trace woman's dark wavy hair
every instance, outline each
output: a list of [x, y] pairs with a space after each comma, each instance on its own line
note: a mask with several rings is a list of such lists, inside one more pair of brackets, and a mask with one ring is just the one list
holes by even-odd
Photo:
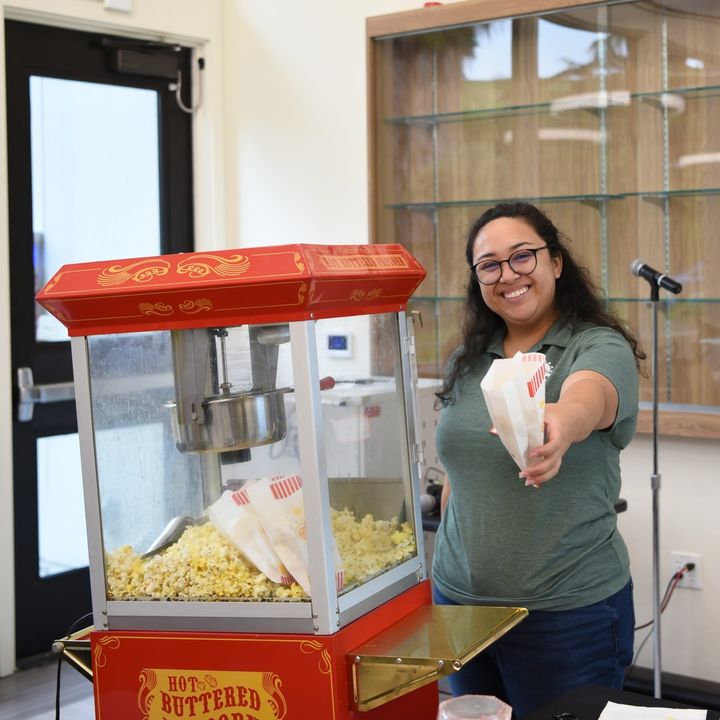
[[437, 396], [442, 403], [451, 402], [455, 384], [460, 377], [470, 371], [492, 340], [506, 330], [503, 319], [487, 307], [482, 297], [477, 278], [472, 269], [474, 243], [481, 229], [492, 220], [505, 217], [518, 219], [528, 224], [548, 246], [551, 257], [562, 257], [562, 273], [556, 282], [555, 301], [561, 322], [584, 321], [611, 328], [620, 333], [630, 343], [639, 370], [645, 357], [635, 338], [613, 313], [605, 308], [599, 291], [586, 268], [577, 264], [565, 244], [566, 239], [547, 216], [535, 206], [526, 202], [509, 202], [496, 205], [482, 214], [470, 228], [465, 252], [469, 270], [469, 280], [467, 284], [462, 325], [462, 346], [453, 359], [453, 363]]

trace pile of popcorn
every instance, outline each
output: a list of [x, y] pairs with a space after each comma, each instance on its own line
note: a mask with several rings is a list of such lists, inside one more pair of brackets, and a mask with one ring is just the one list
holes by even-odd
[[331, 508], [333, 532], [343, 566], [346, 588], [359, 583], [390, 567], [398, 564], [414, 554], [416, 549], [412, 529], [407, 522], [400, 524], [395, 517], [392, 521], [376, 520], [371, 514], [367, 514], [358, 522], [353, 512], [347, 509], [340, 511]]
[[[274, 583], [247, 561], [235, 547], [219, 533], [211, 523], [188, 526], [178, 541], [159, 554], [144, 558], [127, 545], [106, 554], [107, 599], [197, 599], [201, 600], [236, 599], [303, 599], [307, 597], [297, 582], [287, 586]], [[369, 514], [358, 521], [351, 510], [332, 511], [332, 527], [342, 561], [346, 589], [412, 556], [415, 552], [414, 536], [410, 524], [375, 519]]]

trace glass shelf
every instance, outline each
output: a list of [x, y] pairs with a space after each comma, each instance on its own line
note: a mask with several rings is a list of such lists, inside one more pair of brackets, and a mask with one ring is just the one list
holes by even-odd
[[499, 118], [509, 116], [516, 117], [535, 114], [556, 114], [575, 111], [594, 112], [605, 109], [619, 107], [628, 107], [635, 101], [651, 102], [669, 109], [681, 111], [683, 106], [675, 98], [701, 99], [720, 96], [720, 86], [699, 86], [657, 91], [632, 93], [628, 91], [601, 91], [564, 97], [551, 101], [533, 104], [524, 104], [472, 109], [461, 111], [405, 116], [387, 117], [383, 122], [393, 125], [433, 126], [437, 124]]
[[[666, 304], [697, 304], [720, 303], [720, 298], [687, 298], [666, 296], [660, 298], [659, 302]], [[648, 298], [639, 298], [609, 297], [604, 300], [608, 302], [641, 303], [648, 303], [653, 302]]]
[[434, 125], [440, 123], [461, 122], [470, 120], [508, 116], [519, 116], [550, 111], [551, 102], [545, 103], [489, 108], [483, 108], [464, 111], [431, 114], [414, 116], [404, 116], [385, 118], [386, 124], [403, 125]]
[[661, 107], [665, 107], [669, 110], [683, 111], [685, 97], [689, 100], [720, 97], [720, 86], [703, 86], [699, 87], [689, 87], [648, 92], [633, 93], [631, 98], [656, 104]]
[[505, 202], [527, 201], [538, 204], [553, 202], [583, 202], [596, 204], [607, 201], [613, 196], [601, 194], [593, 194], [591, 195], [574, 195], [527, 197], [484, 198], [480, 199], [445, 201], [433, 201], [398, 203], [391, 203], [384, 206], [389, 209], [428, 210], [477, 206], [491, 206]]
[[[666, 412], [697, 413], [699, 412], [706, 413], [720, 413], [720, 406], [704, 405], [694, 405], [678, 403], [659, 402], [658, 405], [658, 410]], [[641, 410], [652, 410], [652, 402], [648, 401], [640, 401], [639, 406]]]
[[660, 191], [639, 191], [610, 195], [608, 199], [621, 199], [637, 197], [647, 199], [667, 199], [686, 197], [707, 196], [720, 194], [720, 188], [706, 187], [708, 188], [700, 188]]
[[526, 201], [537, 204], [560, 202], [579, 202], [597, 204], [610, 201], [635, 198], [650, 199], [669, 199], [685, 197], [710, 196], [720, 194], [720, 188], [695, 188], [689, 189], [660, 191], [640, 191], [611, 194], [561, 195], [556, 196], [489, 198], [447, 201], [431, 201], [391, 203], [384, 206], [388, 209], [425, 210], [479, 206], [492, 206], [504, 202]]

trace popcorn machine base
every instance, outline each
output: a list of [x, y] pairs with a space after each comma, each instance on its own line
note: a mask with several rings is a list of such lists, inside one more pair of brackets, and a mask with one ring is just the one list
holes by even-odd
[[175, 720], [181, 718], [200, 720], [277, 720], [288, 719], [338, 720], [353, 718], [372, 720], [435, 720], [438, 703], [437, 683], [433, 682], [366, 712], [353, 710], [353, 685], [348, 665], [353, 663], [352, 650], [395, 624], [414, 610], [430, 602], [429, 583], [422, 583], [332, 635], [169, 632], [94, 632], [91, 637], [96, 717], [103, 720]]

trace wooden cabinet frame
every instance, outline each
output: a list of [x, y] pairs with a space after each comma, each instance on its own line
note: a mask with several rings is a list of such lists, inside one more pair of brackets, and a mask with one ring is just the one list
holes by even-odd
[[[669, 202], [668, 197], [673, 195], [673, 202], [680, 203], [702, 202], [699, 198], [717, 195], [720, 204], [720, 179], [716, 182], [715, 177], [695, 183], [696, 190], [692, 190], [693, 184], [687, 181], [691, 189], [687, 190], [680, 180], [679, 191], [669, 184], [673, 179], [673, 173], [679, 177], [678, 162], [669, 163], [669, 142], [694, 150], [703, 146], [703, 142], [685, 139], [692, 133], [710, 132], [712, 118], [715, 111], [714, 100], [707, 98], [711, 86], [719, 83], [705, 82], [706, 88], [680, 88], [679, 93], [687, 93], [682, 98], [701, 98], [696, 103], [705, 103], [697, 114], [699, 119], [693, 115], [686, 137], [685, 118], [672, 124], [668, 120], [667, 108], [660, 116], [653, 108], [666, 102], [666, 75], [660, 84], [647, 78], [643, 63], [636, 62], [629, 76], [635, 84], [628, 83], [638, 108], [634, 111], [643, 117], [628, 122], [624, 120], [612, 120], [616, 125], [608, 125], [608, 133], [622, 136], [630, 154], [638, 154], [631, 162], [635, 175], [628, 178], [620, 161], [602, 168], [603, 180], [598, 191], [573, 190], [578, 206], [591, 205], [595, 202], [606, 202], [609, 197], [617, 204], [616, 197], [632, 197], [639, 209], [622, 211], [628, 215], [621, 215], [622, 222], [603, 218], [602, 244], [606, 243], [609, 234], [615, 232], [614, 238], [619, 238], [621, 234], [618, 230], [629, 216], [635, 223], [635, 231], [638, 236], [641, 230], [649, 235], [663, 233], [663, 243], [668, 243], [672, 230], [679, 238], [687, 229], [700, 234], [711, 222], [712, 218], [688, 221], [681, 212], [675, 213], [682, 218], [676, 228], [670, 228], [669, 208], [658, 210], [659, 204]], [[396, 182], [391, 176], [399, 170], [386, 162], [378, 163], [378, 156], [385, 158], [389, 152], [398, 152], [391, 142], [381, 137], [379, 117], [383, 101], [382, 93], [390, 94], [398, 88], [388, 81], [388, 89], [377, 79], [381, 66], [378, 57], [379, 43], [414, 36], [418, 37], [440, 32], [454, 32], [466, 26], [482, 24], [493, 20], [530, 18], [548, 13], [568, 11], [568, 17], [574, 13], [576, 19], [584, 12], [594, 12], [595, 8], [606, 8], [618, 18], [623, 12], [623, 6], [630, 8], [632, 14], [631, 2], [620, 0], [602, 3], [579, 0], [466, 0], [466, 1], [367, 18], [368, 108], [370, 216], [371, 242], [402, 242], [402, 239], [390, 238], [388, 230], [380, 227], [378, 208], [398, 208], [406, 204], [409, 215], [416, 211], [416, 217], [409, 222], [421, 224], [423, 206], [460, 205], [466, 200], [463, 196], [435, 197], [434, 202], [424, 202], [422, 189], [430, 186], [433, 180], [425, 171], [410, 166], [410, 174]], [[715, 350], [706, 346], [702, 358], [697, 361], [699, 370], [709, 376], [699, 381], [700, 371], [696, 375], [686, 370], [682, 378], [688, 377], [686, 384], [689, 394], [698, 399], [689, 404], [674, 404], [676, 400], [661, 402], [660, 421], [660, 433], [686, 437], [720, 438], [720, 402], [715, 400], [714, 389], [710, 393], [710, 406], [701, 405], [709, 395], [704, 388], [713, 388], [713, 382], [709, 375], [710, 367], [701, 363], [711, 361]], [[642, 314], [642, 298], [638, 296], [645, 289], [633, 289], [634, 297], [628, 297], [626, 280], [614, 281], [612, 269], [618, 277], [618, 267], [624, 271], [630, 263], [626, 253], [633, 251], [631, 246], [626, 250], [609, 254], [606, 249], [589, 263], [595, 271], [608, 295], [608, 301], [624, 304], [644, 322]], [[715, 328], [715, 309], [720, 301], [720, 294], [711, 283], [707, 291], [688, 301], [699, 305], [685, 305], [684, 316], [675, 324], [689, 333], [693, 325]], [[665, 56], [671, 43], [676, 54], [678, 43], [687, 42], [687, 47], [692, 48], [697, 39], [692, 34], [698, 32], [697, 25], [685, 27], [674, 18], [672, 9], [668, 14], [670, 21], [663, 19], [663, 73], [667, 73], [668, 60]], [[654, 37], [637, 40], [642, 34], [642, 14], [638, 10], [638, 17], [632, 18], [623, 27], [629, 44], [637, 41], [637, 47], [633, 48], [636, 57], [643, 57], [643, 53], [659, 52], [660, 40]], [[518, 67], [522, 65], [515, 57], [517, 53], [531, 60], [536, 40], [531, 33], [526, 36], [513, 38], [512, 54]], [[666, 353], [668, 361], [672, 352], [675, 364], [681, 364], [692, 351], [678, 347], [682, 340], [675, 340], [674, 330], [668, 333], [664, 341], [669, 349]], [[409, 199], [389, 200], [383, 194], [383, 188], [392, 183], [410, 186], [421, 199], [417, 200], [411, 191]], [[704, 261], [703, 252], [706, 247], [701, 239], [691, 242], [690, 252], [700, 264]], [[642, 409], [639, 425], [640, 432], [649, 432], [651, 428], [650, 410]], [[650, 157], [640, 157], [638, 148], [658, 138], [657, 149]], [[530, 79], [523, 89], [529, 96], [527, 107], [538, 101], [531, 88], [533, 71], [531, 66], [528, 74]], [[410, 111], [407, 118], [389, 118], [393, 122], [410, 124], [424, 120], [422, 112], [414, 119]], [[614, 92], [622, 92], [614, 89], [611, 77], [603, 87], [609, 96]], [[676, 35], [669, 38], [665, 25], [674, 21]], [[443, 170], [434, 158], [435, 184], [439, 172], [442, 177]], [[663, 367], [660, 371], [666, 373], [668, 378], [668, 396], [671, 396], [670, 372]], [[483, 200], [468, 200], [467, 205], [483, 205]], [[500, 199], [510, 197], [507, 192], [490, 196]], [[440, 321], [434, 332], [439, 339], [442, 330]], [[436, 286], [434, 292], [436, 300], [444, 294]], [[519, 22], [512, 32], [523, 32], [523, 25]], [[452, 114], [445, 112], [443, 118], [428, 121], [439, 123]], [[527, 162], [528, 174], [533, 172], [533, 162]], [[690, 209], [683, 212], [700, 214], [704, 211]], [[512, 188], [512, 172], [509, 181], [502, 186]], [[669, 318], [673, 305], [665, 305]], [[538, 158], [531, 158], [538, 167], [542, 161]], [[518, 197], [528, 197], [529, 193], [517, 192]], [[682, 244], [678, 252], [686, 252], [686, 245]], [[689, 151], [687, 155], [688, 164], [693, 161]], [[716, 339], [713, 335], [708, 342], [716, 343]], [[694, 0], [695, 4], [702, 5], [703, 0]], [[579, 18], [578, 27], [582, 27], [583, 19]], [[470, 197], [483, 196], [480, 191]], [[698, 321], [693, 314], [702, 313]], [[436, 152], [428, 145], [427, 152]], [[438, 359], [443, 352], [437, 348]], [[704, 178], [698, 170], [696, 177]], [[648, 261], [658, 266], [651, 257]], [[437, 213], [433, 222], [438, 223]], [[603, 197], [596, 201], [595, 195]], [[614, 240], [617, 249], [619, 240]], [[413, 83], [413, 76], [407, 82]], [[487, 112], [481, 108], [478, 113]], [[475, 137], [481, 137], [478, 130]], [[519, 171], [515, 168], [515, 178]], [[641, 250], [645, 246], [639, 243]], [[460, 301], [460, 297], [451, 298]]]

